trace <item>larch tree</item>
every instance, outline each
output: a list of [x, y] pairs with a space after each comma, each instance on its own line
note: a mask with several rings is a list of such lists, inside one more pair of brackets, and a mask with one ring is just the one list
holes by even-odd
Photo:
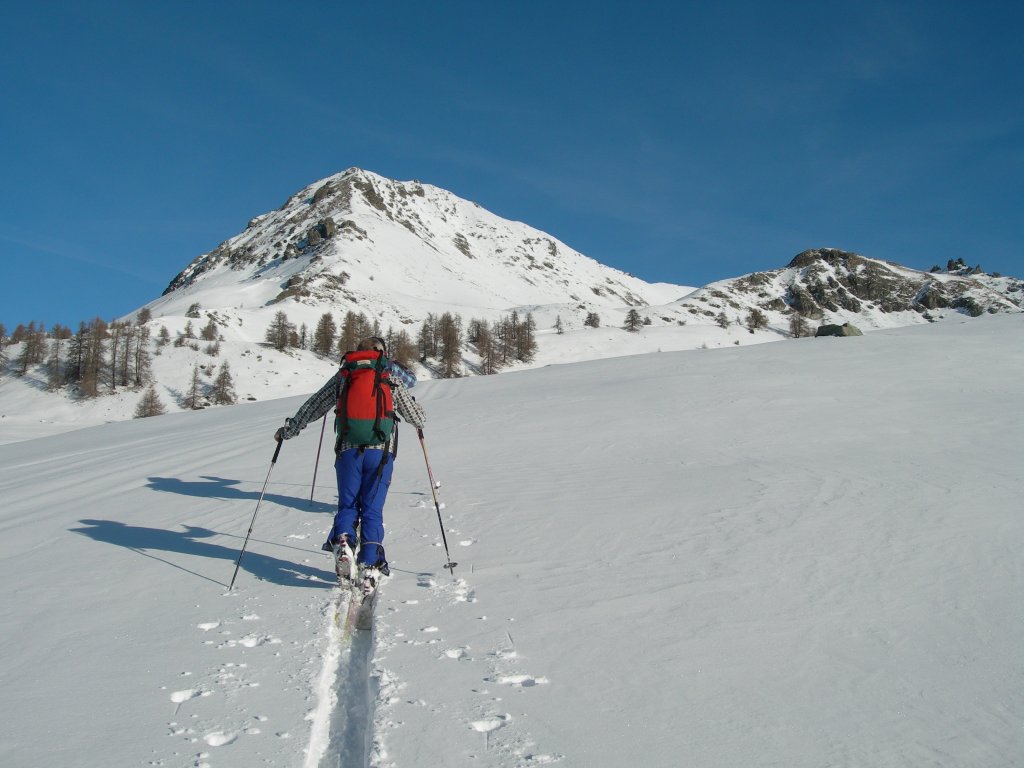
[[211, 394], [214, 403], [220, 405], [227, 405], [234, 404], [237, 400], [233, 382], [227, 360], [221, 366], [218, 373], [213, 382]]
[[143, 395], [138, 404], [134, 413], [134, 418], [142, 418], [160, 415], [166, 413], [166, 409], [156, 392], [154, 386], [150, 385]]
[[198, 365], [194, 365], [189, 387], [186, 391], [183, 400], [183, 406], [192, 410], [197, 410], [202, 407], [203, 391], [203, 384], [201, 380]]
[[319, 320], [313, 335], [312, 350], [314, 353], [322, 357], [329, 357], [334, 349], [334, 345], [337, 332], [337, 327], [331, 313], [327, 312], [322, 315]]
[[275, 315], [271, 323], [266, 332], [265, 340], [277, 350], [282, 351], [288, 347], [294, 330], [294, 325], [289, 322], [285, 311], [278, 311]]

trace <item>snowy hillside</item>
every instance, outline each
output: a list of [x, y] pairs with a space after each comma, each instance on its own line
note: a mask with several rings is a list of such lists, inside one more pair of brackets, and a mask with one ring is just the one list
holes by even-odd
[[[449, 192], [420, 182], [398, 182], [354, 168], [305, 187], [277, 210], [255, 217], [244, 231], [197, 258], [173, 279], [165, 294], [123, 320], [133, 322], [145, 311], [155, 395], [172, 412], [196, 405], [185, 397], [198, 371], [202, 405], [210, 405], [209, 389], [226, 364], [240, 402], [255, 402], [315, 390], [334, 369], [340, 351], [335, 343], [320, 357], [311, 351], [319, 322], [327, 315], [340, 327], [346, 315], [362, 314], [373, 331], [414, 344], [426, 319], [450, 313], [463, 331], [456, 362], [446, 376], [480, 373], [482, 350], [467, 331], [473, 320], [495, 323], [516, 313], [534, 323], [537, 348], [532, 358], [514, 357], [502, 361], [502, 372], [652, 352], [757, 344], [796, 336], [792, 323], [799, 312], [808, 334], [820, 324], [849, 322], [866, 331], [995, 313], [1020, 312], [1024, 303], [1024, 280], [983, 274], [978, 267], [930, 274], [835, 249], [810, 250], [796, 256], [787, 267], [720, 281], [697, 290], [681, 285], [651, 284], [605, 266], [526, 224], [505, 220]], [[0, 444], [133, 417], [144, 387], [130, 386], [113, 391], [111, 370], [100, 370], [99, 398], [82, 397], [78, 384], [51, 386], [44, 355], [17, 377], [13, 363], [0, 378]], [[278, 351], [266, 344], [267, 330], [281, 313], [296, 337]], [[436, 355], [412, 364], [424, 380], [440, 374]], [[12, 362], [25, 350], [22, 342], [5, 350]], [[207, 327], [212, 336], [204, 342], [191, 338]], [[179, 343], [159, 344], [160, 334]]]
[[406, 430], [386, 514], [393, 577], [384, 585], [375, 628], [340, 656], [331, 652], [334, 594], [328, 558], [318, 550], [336, 497], [328, 463], [322, 463], [312, 505], [309, 492], [320, 429], [314, 425], [282, 447], [234, 594], [225, 591], [273, 454], [272, 432], [302, 397], [117, 423], [0, 447], [0, 528], [2, 729], [0, 764], [14, 768], [45, 765], [272, 766], [623, 766], [924, 766], [992, 768], [1019, 764], [1024, 751], [1024, 616], [1020, 613], [1024, 445], [1019, 397], [1024, 367], [1024, 324], [1019, 313], [883, 331], [855, 339], [801, 339], [789, 343], [603, 360], [503, 375], [421, 383], [415, 391], [428, 413], [427, 440], [444, 501], [447, 536], [460, 567], [449, 577], [419, 446]]

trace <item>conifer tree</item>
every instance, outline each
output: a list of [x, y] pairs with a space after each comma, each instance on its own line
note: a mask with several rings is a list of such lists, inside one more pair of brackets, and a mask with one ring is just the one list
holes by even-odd
[[533, 361], [537, 348], [537, 344], [535, 336], [536, 326], [532, 313], [527, 313], [525, 320], [521, 322], [516, 330], [515, 336], [516, 340], [516, 358], [521, 361], [529, 363]]
[[166, 326], [161, 326], [157, 339], [157, 346], [164, 346], [170, 342], [170, 334]]
[[322, 315], [314, 332], [312, 347], [312, 351], [316, 354], [322, 357], [329, 357], [334, 349], [334, 344], [337, 332], [337, 328], [331, 312], [327, 312]]
[[32, 366], [40, 364], [44, 361], [46, 353], [46, 342], [45, 327], [42, 323], [37, 327], [35, 322], [30, 322], [22, 337], [23, 345], [17, 360], [17, 375], [24, 376]]
[[6, 349], [8, 342], [6, 334], [6, 327], [0, 322], [0, 375], [3, 375], [8, 359]]
[[438, 318], [432, 312], [428, 314], [421, 327], [417, 341], [421, 360], [425, 361], [429, 358], [435, 358], [439, 356], [440, 346], [440, 342], [438, 328]]
[[121, 346], [125, 327], [123, 323], [117, 321], [113, 321], [108, 326], [110, 339], [109, 376], [109, 380], [111, 391], [116, 391], [120, 371], [118, 363], [121, 358]]
[[184, 396], [183, 407], [193, 410], [200, 410], [203, 394], [203, 385], [201, 381], [198, 365], [194, 365], [193, 371], [189, 386]]
[[598, 313], [589, 311], [584, 321], [584, 326], [592, 328], [596, 328], [600, 327], [600, 317]]
[[211, 316], [207, 325], [200, 331], [200, 339], [207, 341], [215, 341], [217, 338], [219, 333], [217, 324]]
[[635, 308], [631, 308], [627, 314], [624, 327], [628, 332], [639, 332], [642, 324], [642, 319], [639, 313]]
[[66, 341], [59, 335], [55, 334], [50, 346], [50, 353], [46, 363], [47, 381], [47, 388], [51, 391], [55, 391], [64, 385], [64, 369], [62, 359], [63, 347]]
[[273, 320], [266, 333], [265, 339], [269, 343], [277, 350], [282, 351], [287, 348], [294, 332], [294, 326], [289, 322], [286, 314], [282, 311], [278, 311], [275, 315]]
[[234, 404], [237, 399], [232, 378], [230, 372], [228, 364], [226, 360], [221, 366], [219, 371], [213, 383], [211, 395], [215, 404], [222, 405], [227, 405]]
[[338, 351], [341, 355], [356, 349], [360, 340], [371, 335], [377, 335], [365, 314], [348, 311], [344, 316], [338, 341]]
[[150, 386], [143, 395], [138, 404], [134, 413], [134, 418], [143, 418], [165, 414], [166, 409], [157, 394], [153, 385]]
[[109, 336], [106, 322], [97, 317], [86, 326], [82, 324], [80, 330], [82, 334], [82, 351], [81, 374], [78, 384], [79, 393], [84, 397], [91, 398], [99, 396], [100, 392], [101, 378], [106, 365], [106, 340]]
[[565, 331], [564, 324], [559, 313], [556, 317], [555, 323], [553, 327], [557, 335], [563, 335]]
[[453, 378], [461, 375], [461, 351], [463, 334], [461, 317], [446, 312], [441, 317], [438, 323], [437, 335], [440, 339], [441, 374], [442, 378]]
[[728, 329], [730, 325], [730, 321], [723, 309], [716, 317], [715, 321], [718, 326], [723, 329]]
[[135, 387], [141, 387], [149, 378], [151, 367], [151, 358], [149, 352], [150, 329], [147, 324], [139, 327], [134, 340], [134, 347], [132, 353], [133, 365], [132, 382]]
[[122, 349], [119, 376], [121, 386], [131, 386], [133, 382], [133, 374], [134, 352], [137, 338], [142, 329], [129, 322], [124, 325], [122, 337]]
[[500, 362], [498, 350], [492, 330], [486, 322], [481, 322], [478, 331], [476, 345], [481, 360], [480, 365], [480, 370], [483, 375], [491, 375], [497, 373], [500, 368]]
[[411, 367], [417, 356], [417, 347], [410, 337], [408, 332], [403, 328], [396, 332], [389, 330], [386, 341], [389, 357], [400, 365], [406, 368]]
[[810, 332], [809, 326], [803, 315], [799, 312], [794, 311], [790, 317], [789, 324], [790, 333], [794, 338], [798, 338], [808, 336]]
[[769, 319], [758, 308], [751, 308], [745, 319], [745, 325], [751, 333], [758, 329], [766, 327]]

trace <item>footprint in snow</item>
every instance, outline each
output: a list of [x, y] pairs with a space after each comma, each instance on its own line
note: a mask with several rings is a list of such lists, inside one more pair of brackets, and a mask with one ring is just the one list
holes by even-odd
[[215, 747], [225, 746], [231, 744], [238, 738], [238, 734], [234, 732], [229, 732], [215, 731], [204, 736], [204, 741], [209, 745]]
[[213, 692], [207, 692], [196, 689], [187, 689], [173, 692], [170, 697], [171, 701], [176, 704], [180, 704], [197, 697], [208, 696]]
[[474, 721], [470, 723], [470, 727], [477, 732], [485, 733], [489, 733], [505, 726], [510, 722], [512, 718], [510, 714], [505, 714]]
[[247, 648], [253, 648], [265, 645], [282, 644], [282, 639], [271, 636], [263, 636], [249, 635], [239, 640], [229, 640], [218, 646], [218, 649], [233, 648], [240, 646]]
[[488, 681], [511, 686], [523, 688], [531, 687], [548, 684], [549, 680], [545, 677], [535, 677], [528, 675], [502, 675], [495, 678], [488, 679]]

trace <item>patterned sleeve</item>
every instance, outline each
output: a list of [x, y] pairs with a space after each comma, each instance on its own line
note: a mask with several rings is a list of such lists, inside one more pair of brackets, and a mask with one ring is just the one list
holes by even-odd
[[425, 425], [426, 417], [423, 409], [416, 400], [401, 382], [397, 380], [393, 382], [393, 397], [395, 406], [400, 416], [417, 429], [421, 428]]
[[339, 372], [332, 377], [323, 387], [311, 396], [299, 409], [293, 417], [286, 419], [284, 435], [286, 439], [294, 437], [312, 421], [319, 419], [337, 405]]

